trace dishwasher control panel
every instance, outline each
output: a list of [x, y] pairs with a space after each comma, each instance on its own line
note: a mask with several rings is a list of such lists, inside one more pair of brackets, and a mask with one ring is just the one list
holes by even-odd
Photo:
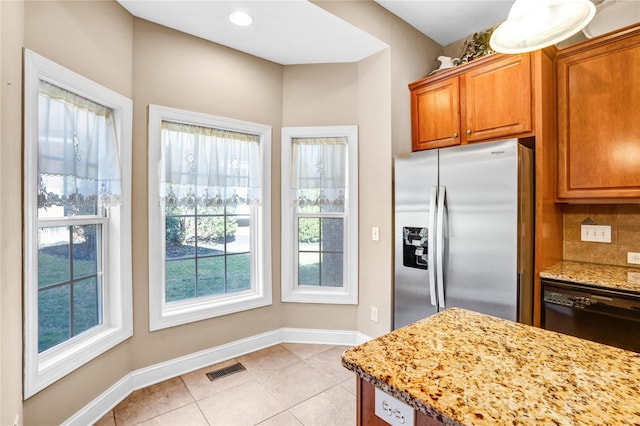
[[551, 291], [544, 291], [544, 302], [565, 306], [576, 308], [584, 308], [591, 305], [593, 303], [598, 303], [594, 300], [587, 296], [577, 296], [573, 295], [571, 296], [563, 293], [559, 293]]

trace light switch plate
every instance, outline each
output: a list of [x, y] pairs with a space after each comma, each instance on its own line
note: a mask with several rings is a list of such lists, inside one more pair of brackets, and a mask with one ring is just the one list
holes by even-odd
[[611, 226], [607, 225], [581, 225], [581, 240], [584, 241], [594, 242], [611, 243]]

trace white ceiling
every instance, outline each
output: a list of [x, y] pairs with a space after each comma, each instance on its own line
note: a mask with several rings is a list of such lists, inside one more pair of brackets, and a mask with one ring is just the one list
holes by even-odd
[[[356, 62], [387, 47], [385, 43], [308, 1], [303, 0], [117, 0], [134, 16], [153, 22], [221, 44], [283, 65], [313, 63]], [[491, 1], [478, 0], [466, 1], [450, 0], [446, 1], [416, 0], [374, 0], [379, 4], [394, 13], [437, 42], [444, 45], [504, 20], [513, 0]], [[254, 24], [248, 27], [237, 27], [228, 20], [229, 13], [241, 9], [253, 16]]]
[[[281, 64], [297, 64], [347, 62], [356, 62], [387, 47], [383, 42], [315, 5], [305, 0], [255, 0], [251, 1], [209, 0], [118, 0], [120, 4], [135, 16]], [[253, 17], [253, 25], [246, 27], [238, 27], [231, 23], [228, 18], [231, 13], [238, 10], [248, 12]]]
[[[385, 43], [307, 0], [116, 0], [134, 16], [153, 22], [284, 65], [322, 63], [356, 62], [387, 47]], [[443, 46], [504, 21], [514, 0], [373, 0]], [[640, 0], [591, 0], [598, 5], [599, 12], [594, 21], [600, 16], [611, 15], [598, 23], [598, 29], [609, 30], [640, 21], [640, 12], [622, 7], [624, 3], [640, 4]], [[237, 27], [227, 19], [231, 13], [238, 10], [245, 11], [253, 17], [253, 25], [246, 27]]]
[[480, 0], [408, 0], [374, 0], [379, 4], [443, 46], [466, 37], [478, 31], [486, 29], [506, 20], [509, 11], [515, 0], [496, 0], [492, 1]]

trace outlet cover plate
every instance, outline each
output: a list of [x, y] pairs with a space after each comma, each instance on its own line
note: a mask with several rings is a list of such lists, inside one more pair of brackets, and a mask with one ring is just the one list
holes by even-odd
[[581, 241], [597, 242], [606, 243], [611, 243], [611, 226], [607, 225], [581, 225]]
[[634, 284], [640, 284], [640, 273], [636, 272], [628, 272], [627, 278], [628, 276], [628, 282]]
[[640, 264], [640, 253], [632, 252], [627, 252], [627, 263], [632, 264]]
[[415, 409], [402, 401], [397, 399], [376, 387], [374, 395], [375, 399], [375, 415], [387, 423], [393, 426], [415, 426]]

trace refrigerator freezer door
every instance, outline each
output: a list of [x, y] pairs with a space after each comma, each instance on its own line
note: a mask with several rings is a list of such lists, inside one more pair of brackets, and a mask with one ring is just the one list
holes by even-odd
[[[395, 163], [394, 199], [395, 209], [394, 235], [395, 253], [394, 300], [394, 329], [404, 326], [433, 314], [437, 312], [437, 308], [431, 304], [431, 296], [429, 274], [434, 265], [427, 263], [427, 269], [404, 266], [403, 261], [404, 246], [405, 242], [403, 237], [405, 228], [426, 228], [426, 236], [428, 240], [427, 248], [433, 235], [433, 231], [429, 226], [432, 187], [437, 186], [438, 176], [438, 152], [434, 150], [416, 153], [406, 158], [396, 158]], [[416, 245], [416, 250], [424, 250], [424, 247]]]
[[445, 307], [461, 307], [511, 320], [517, 320], [518, 302], [518, 174], [517, 139], [496, 142], [450, 148], [440, 151], [440, 185], [446, 187], [446, 193], [443, 230], [445, 243], [443, 263]]

